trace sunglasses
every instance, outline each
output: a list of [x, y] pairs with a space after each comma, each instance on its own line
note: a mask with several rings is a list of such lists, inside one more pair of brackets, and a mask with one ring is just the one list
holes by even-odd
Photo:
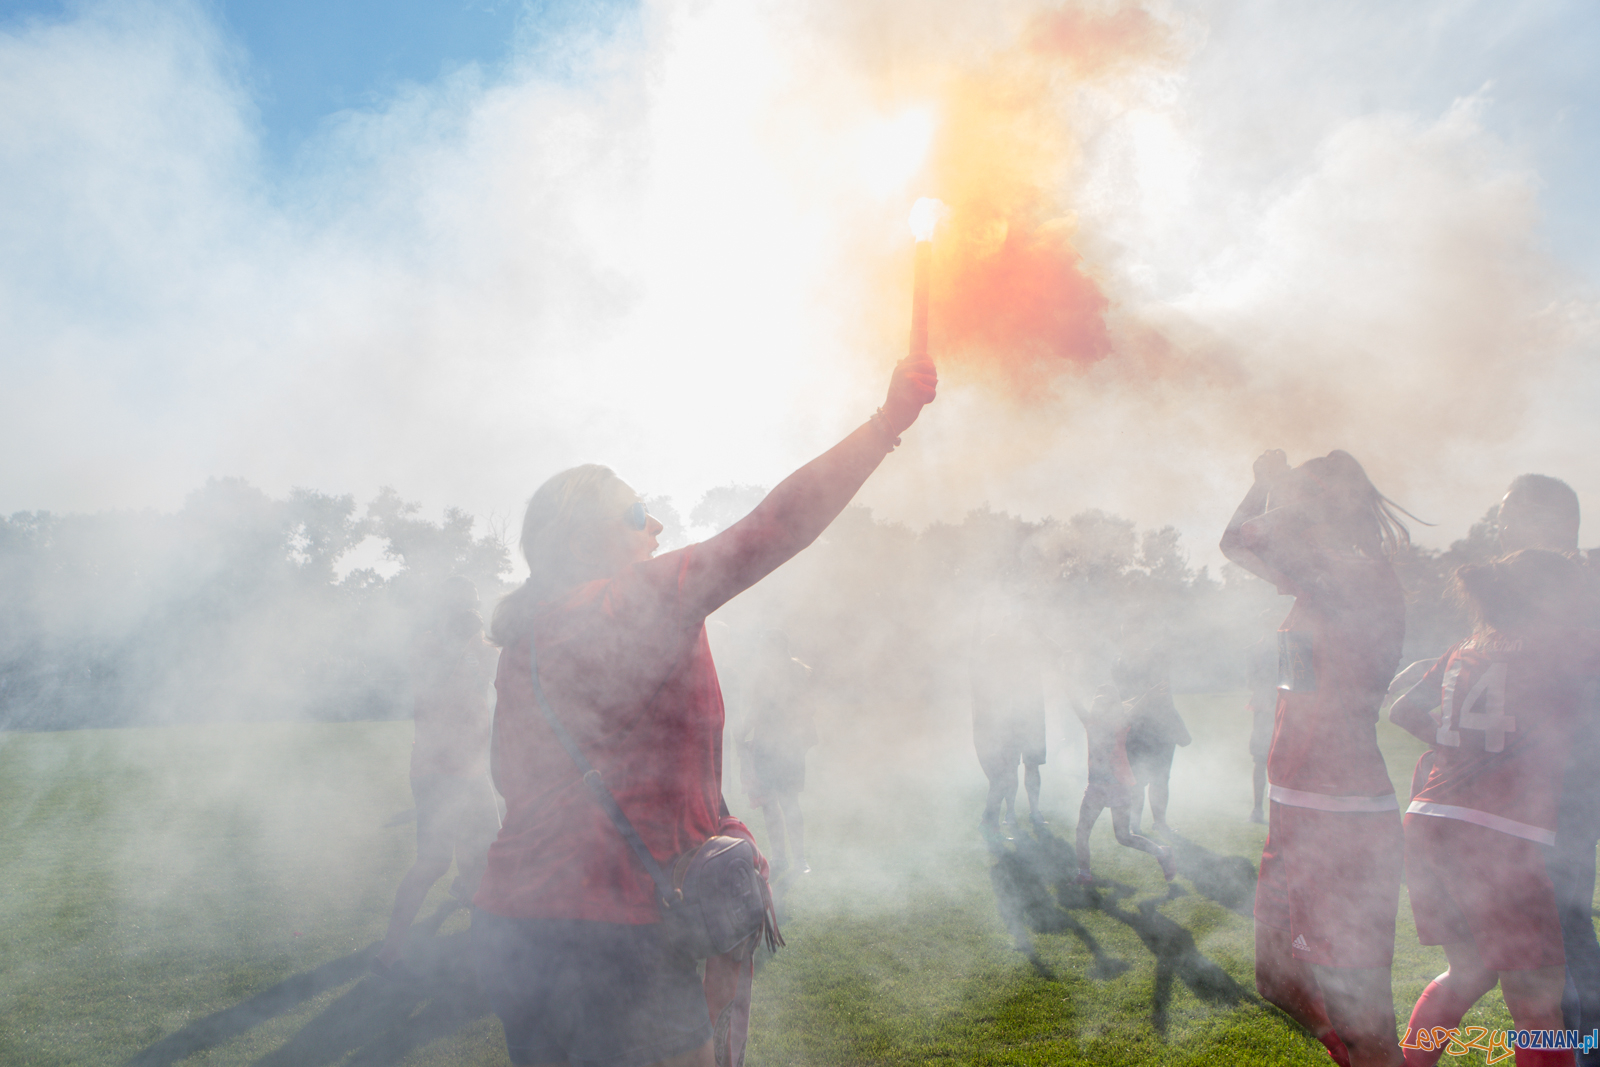
[[631, 505], [625, 514], [626, 520], [631, 529], [642, 531], [646, 529], [648, 524], [648, 513], [645, 504], [640, 500]]

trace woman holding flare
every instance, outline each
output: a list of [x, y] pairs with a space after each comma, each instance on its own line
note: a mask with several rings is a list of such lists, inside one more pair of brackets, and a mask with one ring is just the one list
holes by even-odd
[[883, 408], [844, 440], [785, 479], [746, 517], [705, 542], [655, 556], [661, 524], [646, 513], [637, 493], [606, 468], [592, 465], [557, 473], [530, 499], [520, 539], [531, 577], [496, 610], [491, 637], [501, 647], [493, 756], [495, 779], [508, 804], [504, 825], [488, 856], [472, 932], [480, 977], [501, 1020], [513, 1064], [581, 1063], [590, 1067], [711, 1067], [715, 1063], [707, 995], [693, 959], [680, 955], [663, 938], [653, 880], [589, 792], [534, 700], [529, 642], [551, 707], [604, 780], [656, 860], [664, 865], [718, 833], [739, 833], [722, 802], [723, 705], [703, 626], [707, 615], [808, 546], [834, 520], [935, 394], [935, 369], [924, 354], [896, 366]]
[[1406, 622], [1403, 592], [1389, 560], [1409, 539], [1393, 505], [1374, 488], [1355, 458], [1339, 450], [1291, 469], [1282, 451], [1264, 453], [1254, 464], [1255, 482], [1236, 511], [1220, 543], [1225, 556], [1297, 599], [1278, 632], [1279, 688], [1268, 767], [1270, 810], [1255, 905], [1257, 986], [1263, 997], [1283, 1009], [1322, 1041], [1335, 1061], [1353, 1067], [1397, 1067], [1403, 1061], [1396, 1034], [1390, 979], [1403, 850], [1399, 807], [1375, 736], [1379, 707], [1399, 660]]

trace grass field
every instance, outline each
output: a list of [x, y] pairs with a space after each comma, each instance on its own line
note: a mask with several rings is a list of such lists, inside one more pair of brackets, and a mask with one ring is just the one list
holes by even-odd
[[[0, 735], [0, 1062], [8, 1065], [169, 1064], [506, 1064], [498, 1021], [478, 1004], [463, 957], [464, 912], [416, 929], [411, 954], [427, 986], [400, 989], [366, 972], [399, 876], [413, 857], [411, 825], [383, 825], [411, 804], [405, 775], [409, 723], [267, 724]], [[1171, 822], [1185, 840], [1178, 888], [1170, 897], [1153, 860], [1115, 845], [1105, 818], [1095, 838], [1096, 891], [1055, 888], [1054, 869], [1070, 863], [1070, 847], [1024, 840], [998, 864], [978, 843], [975, 818], [983, 788], [955, 716], [890, 750], [871, 724], [843, 718], [814, 757], [806, 801], [814, 872], [788, 894], [787, 947], [758, 974], [749, 1061], [755, 1067], [852, 1064], [1327, 1064], [1323, 1051], [1253, 993], [1246, 861], [1258, 859], [1263, 828], [1248, 825], [1249, 781], [1239, 697], [1189, 697], [1179, 700], [1198, 742], [1178, 755]], [[1408, 905], [1402, 900], [1393, 988], [1400, 1017], [1444, 962], [1438, 950], [1417, 947]], [[1069, 743], [1046, 765], [1045, 802], [1054, 829], [1067, 841], [1082, 784], [1081, 749]], [[1387, 727], [1382, 736], [1394, 777], [1406, 779], [1420, 745]], [[1468, 1021], [1499, 1027], [1510, 1023], [1496, 993]], [[448, 878], [435, 887], [423, 920], [444, 902]]]

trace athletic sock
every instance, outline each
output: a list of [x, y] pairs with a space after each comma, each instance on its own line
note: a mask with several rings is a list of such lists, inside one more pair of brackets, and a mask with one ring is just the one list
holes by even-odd
[[1341, 1067], [1351, 1067], [1348, 1050], [1336, 1032], [1331, 1029], [1317, 1039], [1324, 1045], [1333, 1061]]
[[[1468, 1001], [1436, 979], [1425, 988], [1415, 1005], [1408, 1024], [1406, 1045], [1422, 1044], [1412, 1036], [1439, 1026], [1446, 1029], [1458, 1028], [1462, 1019], [1475, 1001]], [[1444, 1053], [1444, 1044], [1431, 1050], [1412, 1047], [1404, 1048], [1404, 1067], [1433, 1067]]]

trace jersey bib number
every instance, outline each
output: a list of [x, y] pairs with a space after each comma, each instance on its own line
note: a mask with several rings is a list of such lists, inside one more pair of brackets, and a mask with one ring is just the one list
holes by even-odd
[[1460, 730], [1476, 730], [1484, 732], [1484, 751], [1491, 753], [1503, 752], [1506, 734], [1516, 730], [1516, 718], [1505, 714], [1505, 695], [1507, 664], [1502, 661], [1488, 663], [1487, 668], [1468, 691], [1458, 711], [1453, 711], [1455, 693], [1462, 667], [1460, 663], [1452, 664], [1447, 671], [1442, 692], [1443, 718], [1435, 736], [1438, 744], [1454, 747], [1461, 746]]

